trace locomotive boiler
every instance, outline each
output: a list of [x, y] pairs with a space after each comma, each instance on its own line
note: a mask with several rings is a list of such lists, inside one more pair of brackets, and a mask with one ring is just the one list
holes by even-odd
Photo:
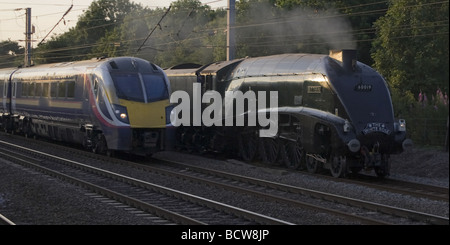
[[[209, 108], [206, 114], [185, 111], [180, 113], [175, 109], [172, 113], [173, 119], [186, 122], [177, 127], [176, 146], [192, 151], [213, 151], [231, 154], [237, 153], [244, 161], [252, 161], [257, 159], [269, 164], [284, 164], [291, 169], [304, 168], [313, 173], [328, 169], [334, 177], [344, 177], [351, 172], [356, 173], [362, 170], [374, 170], [379, 177], [389, 176], [390, 162], [390, 155], [400, 153], [413, 144], [406, 136], [406, 122], [401, 119], [395, 119], [389, 88], [382, 76], [372, 68], [358, 61], [355, 50], [331, 50], [329, 55], [313, 54], [284, 54], [219, 62], [202, 66], [194, 64], [183, 64], [165, 70], [169, 78], [173, 96], [178, 90], [189, 96], [173, 98], [174, 105], [180, 105], [180, 98], [192, 98], [189, 102], [190, 107], [201, 108], [202, 113]], [[219, 112], [222, 116], [213, 124], [197, 123], [203, 118], [212, 118], [211, 105], [217, 103], [222, 106]], [[249, 124], [252, 115], [267, 119], [268, 113], [276, 113], [276, 118], [272, 118], [270, 124], [262, 125]], [[229, 109], [234, 109], [234, 123], [238, 118], [244, 118], [244, 125], [227, 125], [225, 121], [229, 118]], [[232, 106], [225, 106], [231, 103], [225, 99], [229, 93], [242, 92], [243, 97], [233, 97]], [[270, 126], [276, 129], [275, 134], [262, 137], [261, 132]], [[265, 107], [256, 106], [261, 99], [262, 94], [266, 98]], [[244, 106], [244, 113], [236, 113], [237, 106]], [[195, 97], [213, 93], [207, 100]], [[180, 118], [188, 115], [190, 124]], [[271, 99], [276, 99], [275, 107], [269, 103]], [[268, 95], [273, 91], [277, 96]]]

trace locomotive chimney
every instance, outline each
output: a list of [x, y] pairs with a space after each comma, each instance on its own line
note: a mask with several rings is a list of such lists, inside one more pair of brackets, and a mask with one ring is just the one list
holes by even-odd
[[348, 49], [344, 49], [342, 50], [330, 50], [329, 57], [330, 57], [337, 61], [346, 71], [351, 72], [355, 70], [356, 63], [357, 59], [357, 54], [356, 50]]

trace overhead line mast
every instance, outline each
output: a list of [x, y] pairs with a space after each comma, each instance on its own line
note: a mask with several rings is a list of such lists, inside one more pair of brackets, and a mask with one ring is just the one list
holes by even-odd
[[235, 15], [236, 17], [235, 10], [235, 0], [228, 0], [227, 21], [227, 60], [233, 60], [235, 57]]
[[33, 32], [32, 33], [31, 16], [31, 8], [26, 8], [26, 21], [25, 40], [25, 52], [24, 67], [28, 67], [31, 66], [31, 36]]

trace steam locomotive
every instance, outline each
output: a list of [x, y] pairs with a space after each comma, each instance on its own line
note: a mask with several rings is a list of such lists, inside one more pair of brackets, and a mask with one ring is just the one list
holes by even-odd
[[163, 70], [154, 64], [141, 59], [129, 57], [117, 57], [119, 58], [95, 59], [83, 61], [41, 65], [23, 68], [0, 69], [0, 129], [13, 133], [20, 133], [26, 136], [41, 136], [51, 138], [55, 140], [81, 144], [87, 149], [100, 153], [111, 154], [117, 151], [128, 152], [141, 155], [148, 155], [164, 149], [166, 127], [170, 124], [168, 116], [172, 108], [169, 102], [170, 89], [168, 79]]
[[[390, 154], [397, 154], [412, 146], [412, 141], [406, 137], [406, 124], [404, 119], [395, 119], [388, 85], [378, 72], [357, 60], [355, 50], [331, 50], [329, 55], [311, 54], [285, 54], [253, 58], [247, 58], [213, 63], [208, 65], [186, 64], [178, 65], [165, 70], [169, 78], [172, 92], [171, 99], [175, 106], [171, 116], [172, 123], [178, 125], [176, 133], [176, 143], [170, 147], [182, 148], [191, 151], [212, 151], [230, 154], [237, 153], [244, 161], [253, 161], [258, 159], [267, 164], [283, 164], [292, 169], [302, 168], [314, 173], [328, 169], [334, 177], [344, 177], [351, 173], [356, 173], [362, 170], [373, 170], [381, 178], [390, 174]], [[264, 124], [255, 124], [255, 118], [266, 120]]]

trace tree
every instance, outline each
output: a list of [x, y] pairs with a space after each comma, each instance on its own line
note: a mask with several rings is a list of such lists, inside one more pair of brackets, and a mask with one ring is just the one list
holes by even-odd
[[111, 54], [115, 54], [115, 52], [111, 52], [110, 48], [114, 49], [116, 47], [110, 44], [120, 42], [118, 29], [126, 16], [138, 10], [142, 9], [141, 5], [132, 3], [128, 0], [99, 0], [91, 3], [90, 7], [79, 19], [76, 26], [60, 36], [54, 37], [49, 41], [43, 44], [38, 47], [38, 53], [41, 63], [47, 63], [67, 61], [79, 60]]
[[[179, 0], [172, 3], [170, 10], [166, 9], [147, 10], [141, 14], [144, 18], [137, 20], [131, 17], [127, 18], [122, 28], [122, 37], [132, 37], [129, 43], [128, 50], [129, 54], [135, 55], [151, 61], [163, 67], [168, 67], [182, 63], [198, 63], [203, 64], [211, 62], [213, 58], [212, 52], [207, 47], [208, 38], [212, 30], [208, 28], [209, 24], [216, 16], [209, 6], [203, 4], [197, 0]], [[150, 38], [144, 43], [146, 37], [151, 34]], [[136, 52], [140, 47], [140, 52]]]
[[425, 1], [421, 0], [400, 0], [390, 2], [389, 8], [385, 16], [381, 17], [375, 24], [377, 32], [377, 37], [373, 44], [373, 58], [375, 62], [375, 67], [381, 74], [385, 76], [393, 89], [399, 90], [399, 95], [409, 91], [415, 95], [419, 94], [421, 91], [431, 95], [439, 88], [448, 92], [449, 80], [449, 49], [448, 26], [449, 6], [448, 2], [438, 2], [429, 0]]
[[7, 41], [0, 42], [0, 68], [15, 67], [19, 66], [19, 65], [23, 64], [24, 60], [24, 49], [17, 44], [19, 43], [9, 40]]

